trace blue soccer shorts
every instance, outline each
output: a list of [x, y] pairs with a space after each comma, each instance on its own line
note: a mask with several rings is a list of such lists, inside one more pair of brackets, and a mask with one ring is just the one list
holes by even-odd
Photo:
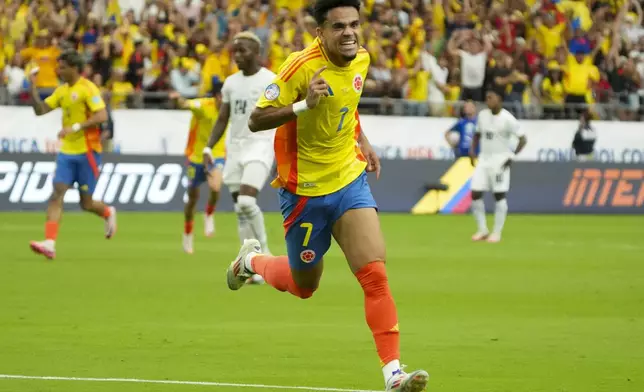
[[365, 171], [358, 178], [338, 191], [327, 195], [315, 197], [298, 196], [282, 188], [279, 191], [280, 207], [283, 216], [289, 262], [291, 268], [300, 270], [311, 268], [320, 261], [331, 245], [332, 229], [335, 222], [347, 211], [352, 209], [371, 208], [377, 209], [377, 205], [372, 195]]
[[197, 188], [207, 181], [207, 174], [214, 169], [223, 170], [225, 163], [225, 158], [216, 158], [211, 165], [210, 163], [206, 171], [204, 165], [191, 162], [188, 163], [187, 171], [187, 175], [189, 182], [188, 187], [192, 189]]
[[80, 154], [70, 154], [58, 153], [56, 161], [56, 167], [53, 184], [62, 183], [72, 187], [77, 182], [79, 191], [87, 194], [92, 195], [95, 189], [99, 174], [99, 166], [101, 162], [101, 155], [94, 151]]

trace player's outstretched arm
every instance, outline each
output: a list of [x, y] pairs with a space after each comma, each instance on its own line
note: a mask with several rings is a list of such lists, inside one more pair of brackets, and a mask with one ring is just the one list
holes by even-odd
[[323, 66], [314, 73], [308, 84], [306, 99], [301, 101], [283, 106], [276, 106], [256, 107], [251, 114], [248, 125], [251, 132], [255, 132], [272, 129], [276, 128], [288, 122], [293, 120], [300, 114], [317, 106], [321, 98], [330, 95], [328, 91], [329, 87], [327, 83], [321, 75], [327, 66]]

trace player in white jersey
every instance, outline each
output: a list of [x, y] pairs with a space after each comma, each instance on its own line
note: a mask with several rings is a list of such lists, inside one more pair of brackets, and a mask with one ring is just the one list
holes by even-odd
[[[223, 173], [223, 181], [231, 193], [235, 203], [235, 209], [238, 219], [238, 232], [241, 243], [246, 239], [258, 239], [264, 252], [269, 253], [263, 215], [257, 203], [257, 195], [264, 186], [274, 162], [274, 152], [273, 145], [275, 131], [252, 133], [248, 127], [249, 116], [266, 87], [271, 84], [276, 75], [260, 65], [260, 39], [250, 32], [241, 32], [234, 37], [232, 47], [234, 59], [240, 71], [232, 75], [225, 80], [222, 90], [223, 97], [219, 116], [204, 152], [204, 159], [211, 160], [211, 149], [223, 135], [229, 120], [226, 148], [226, 162]], [[260, 277], [256, 276], [253, 281], [257, 282]]]
[[[503, 93], [499, 91], [487, 91], [486, 102], [488, 108], [481, 111], [478, 116], [477, 126], [470, 150], [470, 157], [475, 168], [471, 184], [472, 196], [472, 212], [477, 224], [478, 229], [471, 240], [478, 241], [486, 240], [493, 243], [499, 242], [508, 211], [506, 196], [510, 186], [510, 166], [516, 155], [525, 147], [527, 140], [519, 125], [518, 120], [509, 112], [502, 108]], [[491, 235], [487, 227], [483, 197], [483, 192], [493, 192], [496, 201], [495, 210], [494, 227]], [[476, 163], [476, 152], [480, 145], [480, 152]]]

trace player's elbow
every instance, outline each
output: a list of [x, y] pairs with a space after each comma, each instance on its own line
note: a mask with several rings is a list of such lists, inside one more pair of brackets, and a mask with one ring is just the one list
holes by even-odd
[[100, 123], [107, 122], [108, 118], [107, 111], [104, 109], [96, 113], [96, 121]]

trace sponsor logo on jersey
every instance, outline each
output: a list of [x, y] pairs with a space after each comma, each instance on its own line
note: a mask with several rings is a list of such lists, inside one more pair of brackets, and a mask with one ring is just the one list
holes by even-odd
[[353, 79], [352, 86], [355, 92], [359, 92], [362, 90], [363, 84], [363, 80], [362, 75], [358, 74], [356, 74]]
[[269, 85], [268, 85], [265, 90], [264, 95], [267, 100], [272, 101], [278, 98], [280, 94], [280, 88], [277, 84], [273, 83]]

